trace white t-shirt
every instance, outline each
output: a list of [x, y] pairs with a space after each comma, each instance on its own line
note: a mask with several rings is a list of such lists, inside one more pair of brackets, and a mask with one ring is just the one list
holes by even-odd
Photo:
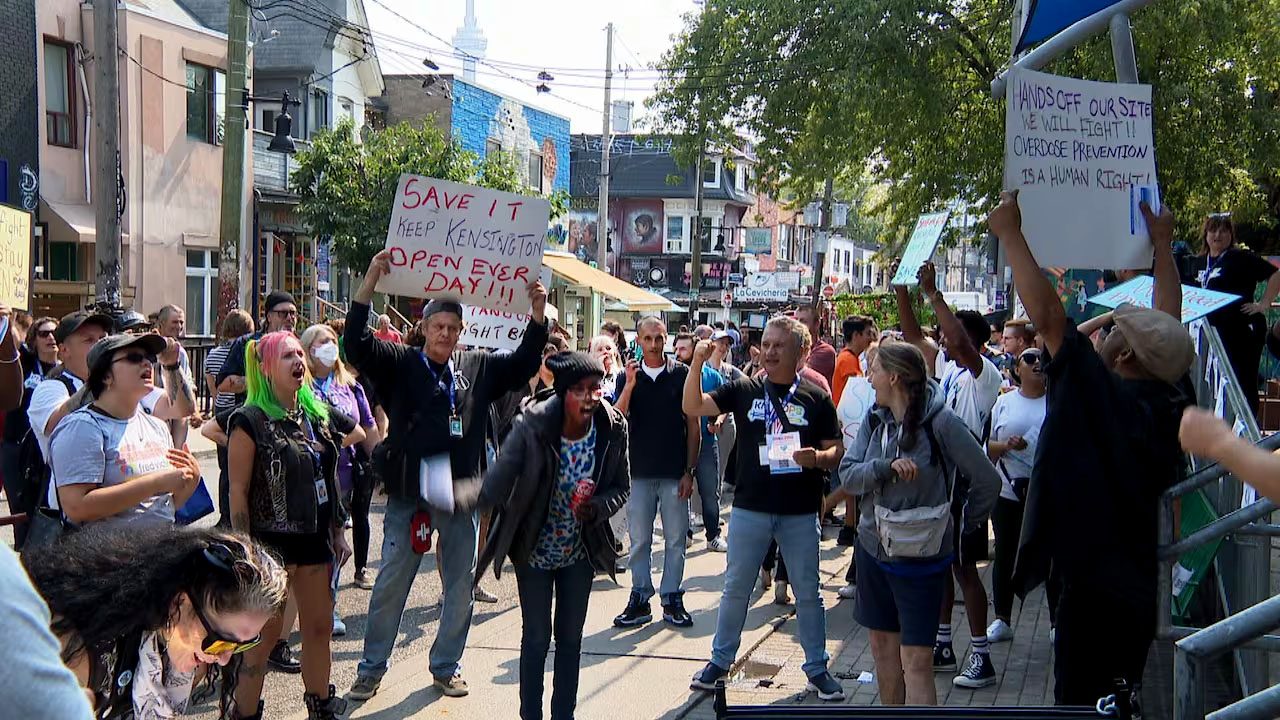
[[653, 380], [656, 380], [659, 375], [666, 369], [666, 364], [653, 368], [642, 362], [641, 366], [642, 371]]
[[969, 370], [948, 359], [940, 382], [943, 390], [946, 405], [962, 419], [975, 437], [981, 438], [987, 421], [1000, 392], [1002, 377], [998, 369], [988, 358], [980, 356], [982, 367], [981, 374], [975, 378]]
[[[70, 394], [61, 379], [45, 379], [33, 391], [28, 410], [28, 416], [31, 427], [35, 433], [43, 457], [48, 461], [51, 433], [45, 433], [45, 427], [52, 414], [68, 400]], [[85, 383], [64, 370], [63, 375], [69, 379], [77, 392]]]
[[1046, 397], [1028, 398], [1019, 391], [1012, 391], [999, 397], [992, 412], [991, 440], [1004, 441], [1015, 435], [1021, 436], [1028, 444], [1024, 450], [1007, 452], [995, 466], [1003, 479], [1001, 497], [1011, 500], [1019, 500], [1010, 481], [1015, 478], [1030, 478], [1038, 439], [1047, 411]]
[[[58, 424], [51, 440], [52, 464], [58, 488], [75, 484], [110, 486], [123, 484], [136, 477], [173, 467], [166, 455], [173, 443], [166, 423], [150, 415], [140, 408], [127, 421], [112, 417], [89, 406], [73, 412]], [[101, 520], [99, 524], [140, 522], [173, 524], [175, 511], [172, 495], [165, 493], [148, 498], [117, 515]]]

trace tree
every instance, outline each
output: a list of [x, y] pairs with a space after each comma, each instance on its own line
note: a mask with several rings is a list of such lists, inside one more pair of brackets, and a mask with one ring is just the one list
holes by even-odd
[[[708, 0], [703, 15], [688, 17], [686, 27], [658, 65], [665, 75], [649, 105], [658, 121], [676, 127], [696, 117], [697, 99], [713, 92], [728, 109], [718, 124], [756, 137], [764, 182], [814, 186], [830, 172], [869, 171], [889, 188], [883, 206], [893, 236], [908, 232], [917, 215], [959, 200], [972, 203], [976, 212], [992, 203], [1002, 184], [1004, 106], [990, 97], [990, 82], [1008, 61], [1012, 4], [1006, 0]], [[1159, 178], [1165, 200], [1178, 211], [1181, 235], [1195, 235], [1205, 212], [1232, 208], [1243, 221], [1259, 220], [1274, 225], [1280, 214], [1280, 18], [1272, 0], [1164, 0], [1141, 10], [1133, 19], [1140, 78], [1153, 84]], [[1104, 34], [1076, 49], [1045, 71], [1103, 80], [1115, 78], [1109, 42]]]
[[[378, 130], [366, 130], [360, 143], [355, 142], [353, 121], [344, 118], [336, 127], [319, 131], [295, 157], [298, 167], [290, 177], [290, 188], [299, 195], [298, 213], [314, 234], [332, 236], [336, 257], [349, 267], [361, 272], [384, 246], [397, 186], [401, 173], [416, 174], [510, 192], [526, 193], [514, 157], [505, 152], [481, 159], [431, 123], [418, 128], [405, 123]], [[553, 219], [567, 211], [568, 194], [560, 190], [550, 196]]]

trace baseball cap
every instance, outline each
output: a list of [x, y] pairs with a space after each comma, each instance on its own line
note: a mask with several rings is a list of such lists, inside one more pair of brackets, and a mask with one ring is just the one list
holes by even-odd
[[89, 323], [100, 326], [108, 335], [114, 331], [115, 321], [108, 315], [83, 310], [68, 314], [61, 319], [54, 333], [55, 339], [59, 344], [63, 343], [84, 324]]
[[148, 333], [140, 335], [118, 334], [105, 337], [98, 341], [90, 350], [87, 356], [87, 364], [91, 372], [108, 363], [115, 351], [137, 346], [148, 355], [158, 355], [164, 351], [167, 345], [166, 338], [154, 333]]
[[1195, 349], [1189, 333], [1177, 319], [1162, 311], [1125, 303], [1116, 308], [1113, 315], [1114, 323], [1122, 332], [1139, 363], [1151, 375], [1170, 384], [1176, 383], [1187, 373], [1195, 359]]
[[716, 330], [711, 334], [710, 339], [712, 341], [717, 341], [723, 339], [730, 339], [732, 344], [733, 337], [727, 330]]

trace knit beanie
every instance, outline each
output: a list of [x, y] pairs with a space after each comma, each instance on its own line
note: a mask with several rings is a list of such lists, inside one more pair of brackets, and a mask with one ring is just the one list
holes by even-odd
[[290, 293], [280, 290], [274, 290], [266, 296], [264, 303], [264, 311], [268, 313], [272, 312], [276, 306], [287, 303], [296, 305], [294, 298]]
[[568, 389], [586, 377], [595, 376], [604, 377], [605, 371], [603, 364], [599, 359], [582, 352], [562, 352], [549, 356], [544, 362], [553, 375], [553, 387], [556, 395], [562, 397], [567, 393]]

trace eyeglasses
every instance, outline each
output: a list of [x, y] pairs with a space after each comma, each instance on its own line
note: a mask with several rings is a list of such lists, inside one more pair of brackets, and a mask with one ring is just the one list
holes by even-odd
[[112, 359], [112, 363], [126, 361], [132, 364], [138, 365], [145, 362], [155, 364], [156, 360], [156, 356], [140, 352], [130, 352], [124, 356]]
[[196, 599], [191, 598], [193, 610], [205, 629], [206, 635], [201, 644], [202, 652], [211, 655], [219, 655], [229, 652], [233, 654], [240, 654], [249, 650], [261, 643], [261, 634], [250, 640], [244, 641], [229, 637], [216, 630], [207, 619]]
[[273, 310], [269, 312], [275, 313], [284, 317], [297, 317], [299, 313], [296, 309], [291, 310]]

